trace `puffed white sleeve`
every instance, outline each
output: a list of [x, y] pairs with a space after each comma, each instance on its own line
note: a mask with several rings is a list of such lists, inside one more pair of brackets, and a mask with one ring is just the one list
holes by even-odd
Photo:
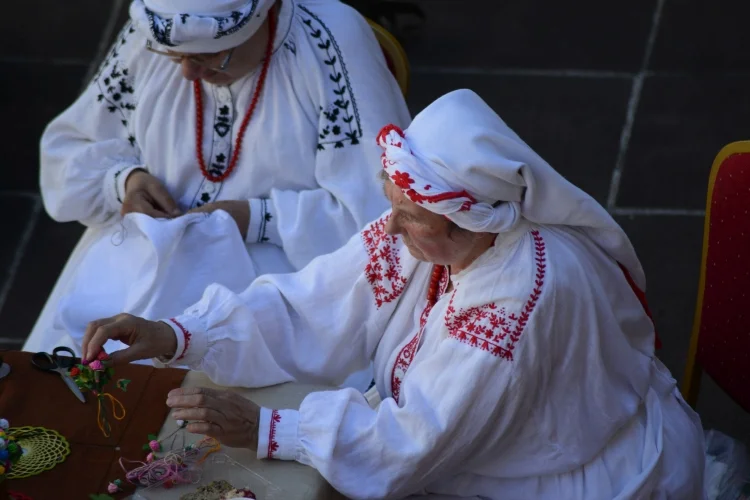
[[388, 206], [381, 192], [378, 176], [381, 152], [375, 138], [381, 128], [391, 123], [404, 127], [410, 123], [410, 116], [400, 89], [389, 71], [379, 46], [366, 20], [349, 6], [336, 2], [308, 7], [303, 2], [298, 5], [293, 27], [296, 43], [294, 56], [289, 55], [295, 73], [291, 79], [298, 84], [299, 101], [308, 103], [318, 117], [317, 144], [314, 173], [319, 188], [306, 190], [272, 189], [268, 198], [251, 200], [251, 219], [247, 239], [273, 243], [283, 248], [290, 262], [299, 269], [316, 257], [336, 250], [369, 221], [379, 216]]
[[509, 447], [525, 418], [527, 399], [523, 399], [524, 390], [535, 382], [520, 371], [515, 362], [442, 332], [444, 339], [430, 357], [411, 367], [403, 380], [398, 403], [391, 397], [384, 399], [377, 409], [371, 409], [362, 393], [349, 389], [313, 393], [304, 398], [299, 411], [261, 408], [258, 457], [296, 461], [316, 468], [335, 489], [351, 499], [401, 498], [414, 494], [424, 494], [426, 486], [461, 469], [463, 464], [481, 462], [483, 457]]
[[[390, 238], [389, 243], [399, 247], [405, 276], [409, 276], [418, 263], [399, 242], [381, 232], [388, 214], [351, 238], [346, 245], [334, 253], [317, 258], [298, 273], [261, 276], [242, 294], [236, 294], [221, 285], [212, 285], [207, 288], [201, 300], [181, 315], [164, 321], [173, 327], [177, 340], [177, 354], [166, 364], [183, 365], [205, 372], [212, 381], [223, 386], [261, 387], [291, 381], [340, 385], [348, 375], [368, 366], [397, 301], [386, 303], [375, 301], [377, 291], [372, 286], [374, 269], [371, 264], [371, 255], [379, 249], [378, 243]], [[406, 287], [405, 281], [392, 286]]]
[[131, 119], [136, 106], [136, 77], [138, 61], [143, 51], [143, 40], [128, 22], [116, 39], [108, 55], [89, 85], [74, 103], [47, 126], [41, 138], [40, 153], [40, 183], [43, 202], [46, 210], [52, 218], [60, 222], [77, 221], [90, 226], [106, 223], [120, 208], [124, 194], [124, 182], [131, 171], [142, 166], [139, 160], [140, 154], [131, 127]]

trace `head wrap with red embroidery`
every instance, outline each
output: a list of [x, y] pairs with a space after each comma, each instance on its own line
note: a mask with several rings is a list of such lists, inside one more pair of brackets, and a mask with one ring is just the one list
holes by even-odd
[[614, 259], [626, 267], [640, 289], [645, 289], [645, 277], [632, 245], [624, 232], [604, 208], [590, 196], [569, 182], [535, 152], [474, 92], [464, 89], [444, 95], [419, 113], [405, 132], [393, 125], [385, 126], [378, 135], [378, 144], [383, 148], [382, 165], [391, 180], [408, 198], [431, 212], [443, 215], [461, 227], [474, 232], [504, 233], [516, 227], [521, 218], [537, 224], [577, 227]]

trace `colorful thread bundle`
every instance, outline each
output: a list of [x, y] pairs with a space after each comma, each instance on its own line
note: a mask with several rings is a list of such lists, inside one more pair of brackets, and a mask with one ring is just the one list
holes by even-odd
[[16, 441], [17, 437], [9, 433], [9, 422], [5, 419], [0, 419], [0, 481], [3, 481], [7, 475], [11, 472], [13, 464], [15, 464], [22, 455], [23, 451], [20, 445]]
[[[178, 484], [190, 484], [197, 483], [200, 479], [201, 473], [198, 467], [208, 456], [220, 449], [220, 444], [214, 438], [205, 438], [194, 445], [189, 445], [179, 450], [168, 452], [164, 457], [148, 462], [133, 461], [121, 458], [119, 463], [126, 475], [126, 480], [132, 484], [147, 487], [160, 484], [165, 488], [170, 488]], [[127, 471], [126, 462], [132, 464], [141, 464], [137, 467]]]
[[[111, 365], [111, 357], [102, 349], [94, 361], [89, 362], [85, 360], [70, 369], [70, 374], [79, 388], [83, 391], [88, 391], [97, 398], [97, 425], [106, 438], [111, 435], [111, 426], [107, 417], [106, 400], [110, 401], [112, 405], [112, 416], [118, 421], [124, 419], [126, 415], [125, 408], [119, 400], [108, 392], [104, 392], [104, 388], [114, 376], [114, 370]], [[119, 379], [116, 386], [125, 393], [127, 385], [130, 381], [126, 379]]]

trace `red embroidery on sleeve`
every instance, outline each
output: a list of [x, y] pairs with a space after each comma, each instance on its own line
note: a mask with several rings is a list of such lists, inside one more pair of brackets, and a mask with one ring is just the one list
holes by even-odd
[[274, 459], [274, 453], [278, 451], [279, 445], [276, 439], [276, 428], [277, 424], [281, 421], [281, 416], [278, 410], [273, 409], [271, 415], [270, 429], [269, 433], [268, 450], [267, 459]]
[[370, 259], [365, 268], [366, 279], [373, 289], [376, 304], [379, 309], [384, 304], [396, 300], [404, 290], [408, 279], [402, 275], [402, 267], [395, 246], [398, 240], [395, 236], [388, 235], [385, 231], [385, 226], [390, 217], [390, 214], [373, 223], [361, 233], [362, 238]]
[[[402, 348], [397, 357], [392, 371], [391, 384], [391, 391], [393, 399], [398, 403], [400, 395], [400, 389], [402, 382], [418, 348], [427, 321], [434, 304], [427, 300], [425, 307], [420, 317], [420, 326], [418, 331], [412, 339]], [[442, 275], [439, 286], [438, 300], [444, 294], [449, 282], [449, 274], [446, 270]]]
[[176, 361], [182, 360], [188, 351], [191, 339], [191, 333], [179, 322], [174, 318], [172, 318], [169, 320], [179, 327], [182, 332], [184, 339], [184, 345], [182, 353], [176, 359]]
[[536, 269], [534, 285], [526, 302], [519, 313], [508, 313], [504, 308], [500, 308], [494, 303], [487, 304], [482, 306], [456, 311], [453, 304], [458, 289], [454, 289], [445, 317], [445, 323], [449, 331], [449, 336], [469, 345], [481, 349], [501, 358], [512, 361], [514, 349], [521, 336], [530, 316], [538, 301], [542, 291], [546, 274], [546, 250], [544, 240], [538, 231], [532, 231], [534, 246]]

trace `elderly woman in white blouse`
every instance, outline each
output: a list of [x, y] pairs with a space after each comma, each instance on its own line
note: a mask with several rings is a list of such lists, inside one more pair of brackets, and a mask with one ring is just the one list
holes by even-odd
[[255, 448], [260, 458], [297, 461], [314, 467], [337, 489], [350, 498], [398, 498], [415, 495], [479, 499], [703, 499], [703, 436], [699, 417], [684, 403], [668, 370], [654, 357], [655, 329], [640, 299], [644, 274], [628, 238], [598, 203], [566, 181], [535, 153], [475, 94], [465, 90], [445, 95], [422, 112], [405, 132], [394, 126], [384, 128], [378, 139], [383, 149], [384, 191], [393, 208], [332, 255], [320, 257], [297, 274], [262, 277], [240, 295], [215, 285], [207, 289], [202, 300], [175, 318], [153, 323], [126, 314], [91, 323], [84, 342], [87, 356], [93, 357], [107, 339], [116, 338], [131, 346], [113, 356], [118, 362], [157, 356], [166, 364], [183, 363], [203, 372], [220, 385], [255, 387], [294, 381], [336, 384], [373, 360], [380, 403], [370, 405], [363, 395], [351, 389], [312, 393], [297, 410], [262, 408], [232, 393], [200, 389], [174, 390], [167, 401], [176, 418], [192, 421], [188, 430], [213, 436], [229, 446]]
[[[298, 271], [315, 257], [338, 249], [388, 206], [378, 191], [377, 133], [385, 122], [408, 125], [410, 118], [404, 99], [367, 21], [352, 8], [336, 0], [132, 0], [129, 21], [83, 95], [48, 126], [41, 140], [41, 191], [46, 211], [58, 222], [78, 221], [89, 228], [68, 264], [24, 349], [45, 351], [63, 342], [78, 351], [88, 321], [125, 311], [154, 319], [183, 310], [200, 298], [204, 288], [215, 281], [239, 293], [258, 275]], [[144, 266], [169, 262], [187, 262], [172, 269], [146, 269], [158, 277], [146, 284]], [[148, 246], [164, 245], [163, 239], [173, 249], [145, 256]], [[228, 260], [238, 265], [233, 271], [221, 266]], [[186, 285], [180, 276], [192, 272], [192, 281]]]

